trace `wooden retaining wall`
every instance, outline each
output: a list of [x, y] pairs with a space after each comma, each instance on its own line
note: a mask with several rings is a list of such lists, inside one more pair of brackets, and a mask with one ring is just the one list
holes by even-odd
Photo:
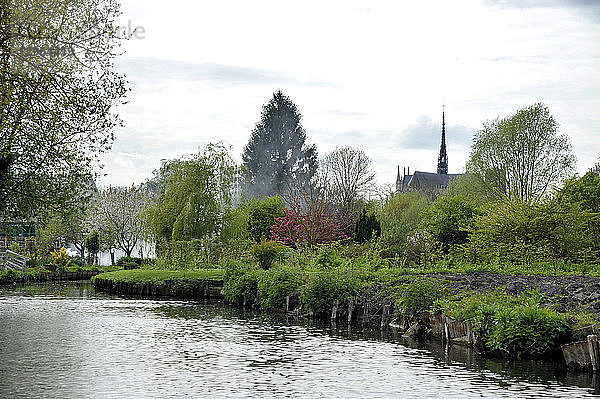
[[150, 282], [144, 283], [134, 282], [114, 281], [97, 278], [93, 281], [95, 289], [104, 292], [127, 296], [144, 297], [155, 297], [188, 298], [192, 299], [203, 298], [214, 298], [219, 299], [224, 298], [223, 292], [223, 282], [211, 280], [167, 280], [159, 282]]
[[17, 283], [17, 284], [36, 283], [54, 281], [73, 281], [90, 280], [92, 277], [101, 273], [100, 271], [82, 270], [84, 271], [69, 271], [63, 272], [41, 273], [34, 275], [25, 276], [14, 278], [0, 279], [0, 285], [9, 285]]

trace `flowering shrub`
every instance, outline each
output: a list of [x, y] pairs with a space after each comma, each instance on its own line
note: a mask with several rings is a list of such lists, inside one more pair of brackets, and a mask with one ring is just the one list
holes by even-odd
[[67, 267], [71, 262], [70, 256], [68, 254], [67, 250], [63, 247], [59, 249], [61, 250], [56, 250], [52, 252], [51, 253], [53, 263], [57, 268], [61, 268], [63, 269]]
[[293, 248], [325, 244], [349, 238], [343, 232], [339, 224], [332, 215], [322, 212], [314, 207], [303, 211], [299, 205], [294, 207], [284, 210], [284, 216], [275, 218], [275, 223], [271, 228], [271, 239], [278, 241]]

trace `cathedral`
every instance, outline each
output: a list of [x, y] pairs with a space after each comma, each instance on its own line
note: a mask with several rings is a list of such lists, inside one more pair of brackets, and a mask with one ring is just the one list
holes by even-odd
[[400, 173], [400, 166], [398, 166], [396, 185], [396, 192], [400, 193], [402, 192], [421, 191], [434, 198], [448, 187], [449, 182], [461, 176], [461, 174], [448, 174], [448, 160], [446, 144], [445, 115], [445, 109], [442, 114], [442, 122], [441, 143], [437, 166], [437, 173], [415, 171], [411, 176], [410, 169], [404, 168], [403, 173]]

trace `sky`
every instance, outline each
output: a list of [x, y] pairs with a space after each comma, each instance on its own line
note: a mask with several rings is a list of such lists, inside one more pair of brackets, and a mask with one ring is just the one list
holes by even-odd
[[122, 48], [114, 68], [127, 76], [131, 89], [126, 104], [117, 109], [125, 125], [117, 130], [112, 150], [105, 155], [101, 185], [129, 185], [146, 181], [164, 160], [196, 152], [210, 142], [223, 142], [231, 147], [234, 158], [239, 161], [252, 129], [259, 119], [262, 107], [279, 88], [294, 101], [302, 114], [308, 142], [316, 144], [320, 157], [340, 146], [348, 145], [363, 148], [373, 161], [379, 184], [395, 183], [397, 166], [435, 173], [440, 141], [442, 104], [445, 104], [449, 173], [463, 173], [473, 135], [485, 121], [512, 114], [518, 109], [541, 101], [547, 105], [560, 125], [560, 131], [570, 137], [580, 174], [596, 164], [600, 151], [600, 0], [521, 0], [401, 1], [355, 0], [254, 1], [122, 0], [122, 14], [117, 24], [135, 34]]

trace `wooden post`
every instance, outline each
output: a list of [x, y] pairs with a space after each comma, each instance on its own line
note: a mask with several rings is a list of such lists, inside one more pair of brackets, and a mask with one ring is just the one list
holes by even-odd
[[384, 304], [382, 312], [381, 324], [380, 328], [384, 328], [387, 326], [388, 322], [390, 306], [390, 304]]
[[594, 373], [597, 373], [600, 369], [600, 352], [598, 344], [598, 336], [594, 335], [588, 335], [587, 338], [590, 357], [591, 362]]
[[369, 313], [369, 302], [365, 302], [363, 306], [363, 313], [362, 322], [364, 323], [368, 323], [370, 318]]
[[352, 319], [352, 315], [354, 308], [354, 302], [355, 301], [351, 300], [348, 305], [348, 315], [347, 319], [348, 323], [350, 323]]
[[331, 317], [331, 320], [337, 320], [337, 315], [339, 304], [339, 299], [338, 301], [337, 299], [333, 301]]
[[286, 313], [289, 313], [290, 311], [290, 306], [289, 308], [290, 302], [290, 296], [288, 296], [290, 295], [286, 296]]
[[314, 311], [312, 305], [309, 305], [308, 313], [309, 315], [309, 319], [313, 319], [314, 315]]

